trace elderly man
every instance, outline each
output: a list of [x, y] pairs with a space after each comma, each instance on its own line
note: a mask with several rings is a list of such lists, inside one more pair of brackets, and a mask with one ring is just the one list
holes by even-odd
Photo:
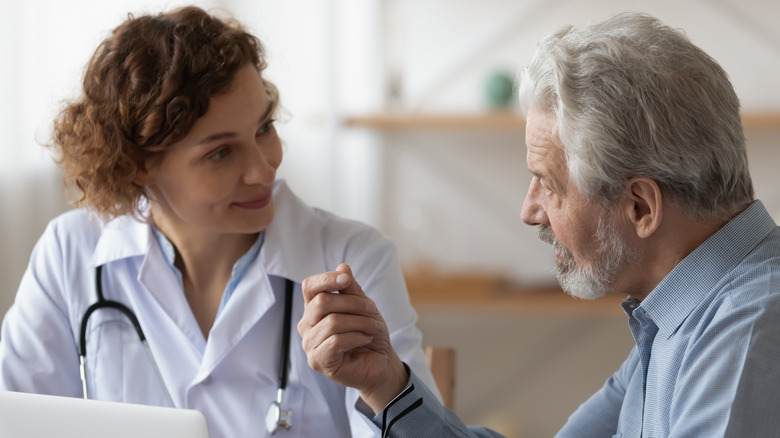
[[[523, 222], [538, 227], [540, 238], [553, 246], [557, 259], [555, 273], [564, 290], [577, 297], [592, 299], [607, 293], [628, 295], [623, 305], [636, 345], [618, 371], [571, 415], [558, 437], [764, 437], [780, 435], [780, 231], [762, 204], [753, 197], [737, 97], [722, 67], [683, 35], [645, 14], [622, 13], [589, 27], [566, 27], [543, 40], [532, 62], [520, 73], [519, 94], [526, 121], [527, 165], [533, 177], [523, 209]], [[446, 410], [394, 353], [382, 319], [345, 264], [336, 271], [311, 277], [304, 282], [306, 311], [298, 327], [311, 367], [332, 379], [360, 390], [359, 409], [388, 437], [500, 436], [489, 430], [465, 427], [453, 412]]]

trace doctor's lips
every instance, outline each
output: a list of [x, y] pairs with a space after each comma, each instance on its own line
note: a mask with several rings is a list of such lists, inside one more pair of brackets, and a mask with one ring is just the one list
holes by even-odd
[[272, 200], [273, 196], [271, 192], [270, 193], [242, 202], [236, 202], [232, 205], [242, 208], [255, 210], [264, 208], [269, 205]]

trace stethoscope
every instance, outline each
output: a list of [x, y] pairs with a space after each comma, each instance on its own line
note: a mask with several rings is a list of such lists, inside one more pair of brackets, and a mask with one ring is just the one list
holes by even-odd
[[[108, 308], [117, 310], [124, 314], [131, 322], [144, 348], [146, 354], [169, 405], [175, 407], [167, 387], [163, 379], [156, 361], [146, 340], [145, 335], [134, 312], [125, 305], [117, 301], [104, 299], [102, 285], [102, 265], [97, 267], [95, 277], [97, 296], [97, 301], [88, 307], [81, 321], [79, 346], [80, 373], [82, 384], [83, 399], [88, 399], [88, 391], [86, 365], [86, 334], [87, 326], [90, 316], [99, 309]], [[287, 384], [288, 376], [293, 290], [293, 282], [286, 278], [285, 297], [285, 307], [282, 330], [282, 339], [278, 378], [277, 394], [276, 399], [270, 403], [265, 420], [267, 430], [273, 436], [280, 427], [288, 431], [291, 427], [292, 412], [288, 410], [282, 410], [282, 404]]]

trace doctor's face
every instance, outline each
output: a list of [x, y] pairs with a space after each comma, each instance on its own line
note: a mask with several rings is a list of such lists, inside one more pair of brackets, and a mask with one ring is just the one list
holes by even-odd
[[208, 110], [195, 124], [187, 136], [169, 148], [160, 162], [149, 171], [147, 178], [152, 206], [152, 215], [155, 221], [183, 232], [198, 230], [207, 232], [247, 234], [260, 232], [272, 222], [274, 211], [272, 193], [276, 170], [282, 161], [282, 146], [273, 124], [275, 103], [270, 101], [260, 75], [251, 64], [240, 69], [227, 91], [211, 97]]
[[554, 118], [552, 114], [531, 110], [527, 116], [526, 131], [527, 163], [533, 176], [522, 212], [522, 219], [526, 224], [539, 226], [539, 238], [554, 247], [556, 258], [555, 275], [564, 291], [578, 298], [595, 299], [606, 293], [617, 281], [622, 274], [628, 271], [626, 267], [635, 259], [635, 251], [627, 244], [616, 215], [599, 207], [584, 195], [569, 178], [565, 154], [553, 132]]

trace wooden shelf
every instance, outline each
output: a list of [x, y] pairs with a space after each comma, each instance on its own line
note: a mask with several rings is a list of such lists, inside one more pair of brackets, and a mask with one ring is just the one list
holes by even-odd
[[556, 285], [528, 287], [511, 284], [499, 275], [493, 275], [489, 273], [476, 273], [446, 274], [425, 269], [404, 272], [411, 302], [417, 309], [424, 310], [462, 309], [466, 308], [475, 310], [503, 311], [519, 313], [526, 312], [561, 314], [618, 314], [622, 312], [620, 304], [626, 296], [606, 296], [596, 300], [583, 300], [574, 298], [566, 294]]
[[745, 129], [765, 130], [769, 129], [774, 130], [780, 130], [780, 111], [776, 112], [759, 112], [743, 113], [742, 117], [743, 127]]
[[492, 113], [476, 114], [463, 114], [401, 113], [388, 113], [345, 118], [345, 124], [349, 126], [391, 131], [414, 130], [508, 130], [523, 131], [525, 126], [524, 120], [516, 113], [509, 111], [501, 111]]
[[[498, 111], [492, 112], [470, 114], [462, 113], [386, 113], [370, 115], [349, 117], [344, 120], [345, 126], [360, 127], [388, 131], [437, 130], [489, 130], [522, 131], [525, 127], [524, 120], [517, 114], [511, 111]], [[780, 130], [780, 111], [775, 112], [751, 112], [743, 114], [743, 128], [753, 130]]]

